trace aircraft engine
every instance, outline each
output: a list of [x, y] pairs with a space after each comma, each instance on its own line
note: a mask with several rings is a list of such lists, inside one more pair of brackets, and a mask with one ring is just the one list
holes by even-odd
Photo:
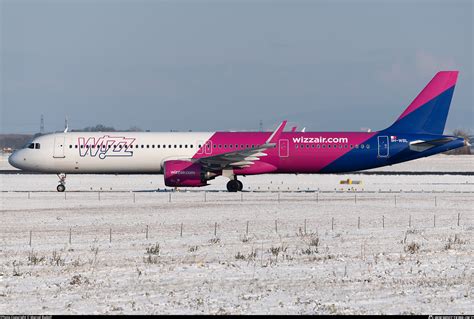
[[197, 187], [204, 186], [208, 185], [207, 181], [215, 178], [218, 174], [213, 172], [205, 171], [201, 164], [195, 163], [191, 161], [185, 160], [170, 160], [164, 162], [164, 177], [166, 186], [175, 187]]

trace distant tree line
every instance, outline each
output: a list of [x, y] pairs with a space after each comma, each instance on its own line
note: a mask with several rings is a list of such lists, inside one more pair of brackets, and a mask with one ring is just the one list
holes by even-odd
[[6, 148], [17, 149], [21, 148], [33, 138], [33, 135], [29, 134], [1, 134], [0, 137], [0, 150]]
[[[73, 132], [116, 132], [117, 130], [113, 127], [106, 126], [102, 124], [98, 124], [94, 126], [89, 126], [82, 129], [73, 129], [69, 131]], [[132, 132], [140, 132], [144, 131], [140, 128], [136, 126], [133, 126], [126, 130], [121, 130], [119, 131]]]
[[[38, 133], [34, 134], [0, 134], [0, 150], [9, 148], [13, 149], [19, 149], [26, 145], [30, 141], [34, 138], [45, 134]], [[89, 126], [82, 129], [71, 129], [70, 132], [116, 132], [117, 130], [113, 127], [106, 126], [102, 124], [98, 124], [94, 126]], [[126, 132], [142, 132], [143, 130], [137, 126], [133, 126], [126, 130], [119, 130]]]

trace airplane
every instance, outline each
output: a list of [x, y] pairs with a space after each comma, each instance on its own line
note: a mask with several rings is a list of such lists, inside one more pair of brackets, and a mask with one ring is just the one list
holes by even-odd
[[57, 174], [59, 178], [58, 192], [65, 192], [66, 174], [117, 174], [122, 173], [163, 174], [165, 185], [171, 187], [200, 187], [219, 176], [229, 178], [226, 189], [230, 192], [242, 191], [243, 185], [238, 176], [265, 174], [312, 173], [344, 173], [391, 165], [432, 155], [468, 145], [464, 139], [455, 136], [443, 135], [445, 125], [459, 71], [440, 71], [433, 78], [391, 126], [379, 131], [353, 132], [297, 132], [296, 128], [288, 132], [284, 132], [285, 120], [272, 132], [131, 132], [68, 132], [43, 135], [35, 138], [23, 148], [15, 151], [8, 159], [11, 165], [22, 170]]

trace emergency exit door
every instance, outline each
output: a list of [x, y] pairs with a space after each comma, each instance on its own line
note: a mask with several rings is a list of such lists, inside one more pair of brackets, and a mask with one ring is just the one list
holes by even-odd
[[278, 149], [280, 158], [281, 157], [288, 157], [289, 155], [289, 143], [288, 139], [283, 139], [279, 140], [279, 147]]

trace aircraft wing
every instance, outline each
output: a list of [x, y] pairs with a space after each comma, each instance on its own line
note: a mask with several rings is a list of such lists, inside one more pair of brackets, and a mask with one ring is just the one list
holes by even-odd
[[423, 140], [418, 140], [410, 142], [409, 148], [413, 151], [421, 152], [427, 150], [431, 148], [445, 144], [454, 140], [456, 140], [456, 138], [452, 137], [445, 137], [438, 139], [425, 141]]
[[219, 154], [196, 159], [196, 162], [201, 164], [210, 170], [216, 170], [230, 168], [243, 168], [248, 167], [256, 161], [260, 160], [260, 158], [268, 155], [264, 151], [276, 147], [276, 143], [287, 122], [283, 121], [267, 140], [262, 145], [258, 145], [254, 148], [248, 148]]

